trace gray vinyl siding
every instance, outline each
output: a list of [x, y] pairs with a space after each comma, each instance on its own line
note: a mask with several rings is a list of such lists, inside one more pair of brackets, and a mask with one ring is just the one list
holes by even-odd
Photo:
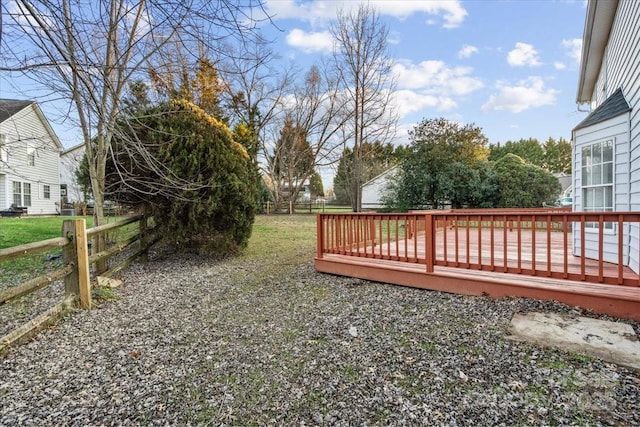
[[[628, 160], [629, 152], [628, 124], [629, 114], [625, 113], [617, 117], [605, 121], [576, 131], [574, 135], [573, 167], [574, 172], [574, 190], [573, 199], [575, 211], [583, 211], [581, 171], [582, 148], [586, 146], [611, 139], [614, 141], [614, 168], [613, 197], [614, 203], [613, 210], [618, 211], [629, 211], [629, 164]], [[618, 233], [622, 230], [605, 230], [604, 235], [603, 248], [605, 261], [617, 263]], [[585, 233], [585, 257], [590, 258], [598, 258], [598, 231], [587, 229]], [[581, 252], [580, 226], [577, 222], [574, 226], [573, 241], [574, 255], [578, 256]], [[626, 245], [623, 249], [623, 258], [625, 261], [630, 254]], [[628, 238], [628, 227], [624, 227], [623, 234]]]
[[[7, 183], [7, 192], [12, 194], [5, 194], [5, 199], [9, 204], [13, 202], [12, 186], [14, 181], [31, 184], [31, 205], [28, 209], [29, 215], [57, 214], [60, 197], [59, 164], [59, 151], [47, 128], [36, 111], [36, 107], [32, 105], [23, 109], [7, 119], [0, 124], [0, 133], [5, 134], [8, 152], [8, 166], [5, 170]], [[35, 162], [34, 166], [28, 166], [27, 161], [27, 152], [29, 147], [34, 148]], [[50, 199], [44, 199], [44, 185], [50, 185]], [[9, 206], [4, 206], [5, 210]]]
[[[626, 152], [616, 152], [615, 209], [621, 211], [640, 211], [640, 2], [636, 0], [620, 0], [609, 38], [600, 72], [592, 98], [594, 102], [591, 107], [595, 108], [620, 87], [622, 89], [625, 99], [632, 109], [627, 117], [626, 126]], [[635, 271], [639, 272], [639, 245], [638, 236], [640, 231], [637, 223], [625, 227], [624, 245], [627, 258], [625, 263]], [[624, 150], [616, 139], [616, 150]], [[581, 151], [577, 148], [573, 156], [579, 156]], [[621, 124], [620, 132], [625, 125]], [[573, 178], [578, 181], [579, 177]]]

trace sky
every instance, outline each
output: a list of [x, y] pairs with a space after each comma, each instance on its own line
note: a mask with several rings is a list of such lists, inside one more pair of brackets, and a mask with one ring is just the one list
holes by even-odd
[[[400, 119], [396, 143], [408, 143], [407, 131], [424, 119], [441, 117], [463, 124], [473, 124], [481, 128], [492, 144], [524, 138], [536, 138], [542, 142], [550, 137], [571, 139], [571, 131], [587, 114], [579, 111], [575, 101], [577, 88], [582, 38], [586, 13], [586, 0], [515, 0], [511, 1], [481, 0], [466, 1], [446, 0], [415, 1], [371, 0], [370, 4], [377, 8], [389, 31], [389, 52], [394, 61], [398, 84], [395, 100]], [[275, 49], [282, 57], [302, 67], [331, 52], [332, 42], [328, 28], [338, 9], [358, 7], [356, 1], [321, 1], [271, 0], [266, 2], [267, 9], [280, 31], [268, 28], [268, 34], [276, 40]]]
[[[536, 138], [542, 142], [550, 137], [571, 139], [571, 131], [588, 113], [578, 111], [576, 100], [581, 44], [586, 12], [586, 0], [426, 0], [370, 0], [369, 4], [377, 8], [383, 21], [389, 28], [389, 55], [394, 61], [398, 84], [394, 102], [400, 117], [395, 143], [408, 144], [408, 131], [424, 119], [440, 117], [463, 124], [474, 124], [482, 129], [492, 144], [525, 138]], [[273, 40], [273, 50], [285, 61], [304, 71], [330, 53], [333, 45], [328, 28], [341, 8], [347, 10], [358, 6], [359, 1], [305, 0], [265, 0], [265, 9], [271, 17], [273, 24], [264, 24], [262, 30], [267, 39]], [[40, 105], [64, 145], [67, 149], [81, 142], [79, 133], [72, 130], [69, 124], [61, 121], [60, 108], [54, 102]], [[8, 84], [6, 76], [0, 75], [0, 98], [30, 99], [33, 92], [26, 92], [27, 84]], [[330, 173], [324, 172], [323, 181], [330, 186]]]

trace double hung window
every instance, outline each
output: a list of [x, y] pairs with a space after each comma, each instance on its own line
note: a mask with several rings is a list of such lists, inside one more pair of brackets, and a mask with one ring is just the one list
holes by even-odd
[[[613, 185], [614, 181], [613, 158], [613, 141], [612, 139], [582, 147], [582, 165], [581, 169], [582, 187], [582, 198], [583, 210], [586, 212], [608, 212], [613, 211]], [[598, 223], [591, 222], [586, 224], [586, 228], [598, 228]], [[609, 222], [605, 224], [605, 229], [613, 229], [613, 224]]]

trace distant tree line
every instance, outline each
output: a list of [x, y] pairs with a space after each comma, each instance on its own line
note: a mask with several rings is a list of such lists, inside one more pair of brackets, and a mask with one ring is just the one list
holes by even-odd
[[[405, 211], [409, 209], [465, 208], [538, 207], [554, 202], [560, 191], [559, 181], [552, 173], [571, 173], [571, 144], [562, 138], [557, 140], [550, 138], [542, 144], [533, 138], [509, 141], [504, 144], [489, 144], [481, 129], [473, 125], [463, 125], [440, 118], [424, 120], [412, 129], [408, 147], [377, 143], [362, 143], [362, 183], [395, 166], [397, 173], [392, 174], [388, 195], [384, 201], [387, 208], [396, 211]], [[351, 150], [345, 149], [339, 161], [334, 179], [334, 192], [338, 203], [348, 203], [352, 189]]]
[[526, 163], [538, 166], [552, 173], [563, 173], [570, 175], [572, 171], [572, 150], [571, 143], [562, 137], [556, 140], [550, 136], [547, 140], [542, 143], [535, 138], [521, 139], [517, 141], [507, 141], [503, 144], [489, 144], [489, 161], [496, 161], [508, 154], [513, 154], [523, 159]]
[[[479, 127], [472, 125], [463, 125], [439, 118], [424, 120], [411, 130], [408, 151], [389, 185], [389, 193], [384, 202], [388, 209], [396, 211], [405, 211], [409, 209], [470, 208], [531, 208], [553, 203], [561, 190], [558, 179], [548, 170], [515, 154], [519, 151], [530, 156], [537, 155], [536, 162], [567, 170], [561, 162], [551, 161], [540, 144], [532, 139], [506, 144], [504, 149], [499, 146], [491, 146]], [[550, 139], [547, 147], [557, 148], [557, 143], [552, 144]]]

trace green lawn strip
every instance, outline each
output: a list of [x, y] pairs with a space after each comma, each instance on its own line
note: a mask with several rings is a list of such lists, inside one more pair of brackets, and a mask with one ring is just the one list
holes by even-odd
[[62, 224], [64, 220], [71, 219], [84, 218], [87, 223], [87, 227], [91, 227], [93, 221], [91, 217], [74, 217], [53, 216], [49, 217], [34, 217], [12, 218], [4, 218], [0, 219], [0, 249], [16, 246], [23, 244], [49, 239], [61, 236]]
[[[38, 217], [4, 218], [0, 219], [0, 249], [7, 248], [49, 239], [61, 236], [63, 221], [70, 219], [85, 219], [87, 228], [91, 228], [93, 223], [92, 217], [77, 217], [52, 216], [48, 217]], [[62, 262], [60, 258], [61, 248], [52, 249], [7, 261], [0, 261], [0, 290], [23, 282], [29, 279], [62, 267]], [[139, 232], [139, 226], [136, 222], [106, 233], [108, 245], [116, 244], [123, 241]], [[106, 218], [106, 223], [111, 223], [122, 219], [115, 217]]]

